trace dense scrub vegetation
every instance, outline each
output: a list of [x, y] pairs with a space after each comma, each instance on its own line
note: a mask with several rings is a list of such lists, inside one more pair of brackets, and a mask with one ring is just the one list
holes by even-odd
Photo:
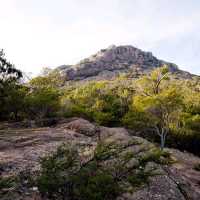
[[113, 126], [124, 126], [149, 139], [161, 143], [162, 149], [165, 144], [195, 153], [200, 155], [200, 81], [199, 77], [195, 77], [191, 80], [178, 79], [169, 73], [167, 67], [158, 68], [147, 75], [142, 76], [137, 79], [130, 79], [128, 76], [122, 75], [114, 80], [108, 81], [71, 82], [65, 85], [64, 80], [58, 71], [50, 71], [46, 70], [44, 74], [33, 79], [27, 83], [22, 84], [20, 80], [23, 74], [6, 60], [2, 51], [0, 57], [0, 120], [26, 120], [33, 119], [37, 120], [46, 118], [80, 116], [94, 121], [100, 125]]
[[200, 79], [188, 80], [181, 80], [177, 79], [168, 73], [168, 72], [165, 66], [154, 71], [149, 75], [134, 80], [124, 77], [120, 77], [113, 81], [102, 81], [90, 82], [74, 87], [64, 89], [61, 99], [61, 103], [63, 107], [63, 115], [68, 116], [82, 116], [94, 121], [102, 125], [113, 126], [125, 126], [133, 130], [141, 135], [153, 141], [161, 142], [161, 147], [163, 148], [166, 141], [167, 145], [190, 151], [199, 154], [200, 136], [200, 114], [199, 110], [200, 104]]

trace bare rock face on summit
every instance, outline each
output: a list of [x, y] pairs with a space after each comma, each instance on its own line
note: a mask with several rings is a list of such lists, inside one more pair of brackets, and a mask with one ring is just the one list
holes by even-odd
[[132, 46], [115, 46], [113, 45], [106, 49], [101, 50], [94, 55], [81, 61], [75, 65], [63, 65], [58, 68], [65, 77], [67, 81], [70, 80], [94, 80], [111, 79], [122, 73], [128, 74], [132, 74], [134, 76], [141, 74], [147, 73], [156, 67], [160, 67], [164, 65], [168, 66], [171, 72], [176, 73], [181, 71], [181, 74], [187, 77], [189, 74], [178, 69], [177, 65], [157, 59], [151, 52], [146, 52]]

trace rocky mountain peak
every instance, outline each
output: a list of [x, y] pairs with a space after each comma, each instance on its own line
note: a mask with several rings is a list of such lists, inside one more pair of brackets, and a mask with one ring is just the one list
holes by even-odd
[[111, 79], [122, 73], [130, 74], [136, 71], [142, 74], [147, 73], [156, 67], [160, 67], [164, 65], [168, 66], [171, 72], [179, 72], [177, 65], [161, 60], [157, 59], [151, 52], [146, 52], [139, 49], [130, 45], [120, 46], [112, 45], [105, 49], [101, 49], [100, 51], [93, 55], [80, 61], [80, 62], [75, 65], [70, 65], [72, 66], [67, 65], [66, 67], [59, 68], [61, 72], [66, 78], [66, 80], [88, 80], [95, 79], [93, 80]]

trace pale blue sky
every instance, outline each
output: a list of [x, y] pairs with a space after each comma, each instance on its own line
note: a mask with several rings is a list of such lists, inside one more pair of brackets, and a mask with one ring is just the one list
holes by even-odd
[[200, 0], [0, 0], [0, 48], [4, 48], [8, 59], [12, 61], [17, 67], [24, 71], [28, 72], [39, 73], [42, 67], [52, 66], [58, 66], [64, 64], [74, 64], [80, 60], [94, 53], [100, 49], [108, 47], [112, 44], [119, 45], [132, 45], [144, 50], [153, 52], [153, 54], [159, 58], [176, 63], [182, 69], [189, 71], [193, 73], [200, 74]]

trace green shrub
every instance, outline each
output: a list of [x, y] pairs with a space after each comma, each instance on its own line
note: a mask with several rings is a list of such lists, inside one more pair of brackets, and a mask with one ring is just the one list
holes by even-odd
[[[55, 153], [46, 157], [41, 160], [41, 172], [38, 178], [37, 183], [39, 190], [42, 194], [50, 199], [87, 200], [110, 200], [115, 199], [121, 193], [126, 190], [123, 186], [124, 182], [129, 182], [134, 187], [138, 187], [148, 182], [149, 177], [153, 175], [153, 170], [144, 171], [144, 167], [148, 161], [153, 161], [159, 159], [159, 155], [149, 157], [144, 159], [140, 163], [133, 166], [126, 166], [132, 158], [138, 158], [138, 156], [131, 152], [124, 152], [125, 147], [114, 143], [101, 143], [96, 146], [93, 157], [83, 162], [77, 150], [69, 145], [66, 144], [59, 147]], [[142, 170], [141, 167], [141, 163], [143, 163]]]
[[113, 115], [112, 114], [112, 113], [97, 112], [93, 112], [93, 116], [92, 114], [94, 120], [99, 124], [102, 125], [108, 125], [113, 122], [115, 121], [113, 120], [115, 120]]
[[[63, 145], [58, 148], [56, 152], [49, 156], [42, 158], [41, 163], [41, 174], [38, 179], [38, 185], [39, 189], [42, 194], [46, 194], [48, 197], [53, 198], [54, 196], [59, 197], [64, 195], [68, 195], [70, 196], [72, 192], [70, 188], [71, 183], [71, 179], [73, 175], [77, 170], [79, 164], [78, 155], [77, 151], [75, 149], [71, 148], [66, 145]], [[66, 188], [68, 188], [68, 191], [66, 191]]]
[[115, 182], [114, 178], [109, 170], [105, 170], [99, 167], [97, 160], [92, 161], [83, 166], [81, 166], [80, 158], [77, 151], [67, 145], [62, 145], [54, 154], [44, 158], [41, 161], [41, 166], [42, 170], [37, 182], [39, 190], [42, 194], [47, 196], [51, 199], [62, 199], [64, 196], [68, 199], [73, 199], [90, 200], [95, 199], [99, 200], [114, 199], [118, 194], [119, 190], [119, 186], [117, 182]]
[[145, 171], [146, 170], [142, 167], [138, 170], [137, 171], [137, 172], [129, 176], [128, 179], [129, 182], [132, 186], [137, 188], [149, 182], [149, 177], [155, 176], [155, 173], [153, 173], [154, 169], [153, 170]]
[[96, 162], [92, 162], [94, 163], [91, 163], [86, 167], [80, 170], [80, 172], [75, 176], [74, 177], [73, 181], [75, 185], [74, 186], [74, 192], [77, 199], [86, 200], [108, 200], [115, 199], [116, 195], [117, 197], [118, 195], [121, 190], [118, 183], [117, 183], [109, 170], [107, 170], [99, 169]]
[[135, 130], [139, 130], [142, 131], [143, 129], [148, 127], [149, 125], [149, 119], [145, 113], [137, 111], [138, 110], [130, 110], [122, 119], [122, 124], [127, 127]]
[[146, 154], [140, 157], [139, 160], [140, 166], [144, 167], [147, 163], [152, 161], [159, 164], [169, 164], [173, 161], [172, 160], [170, 156], [170, 153], [165, 151], [161, 151], [160, 149], [155, 149], [151, 151], [146, 153]]
[[53, 88], [37, 88], [28, 94], [25, 99], [26, 105], [27, 117], [30, 118], [42, 118], [55, 117], [60, 108], [59, 97], [60, 95], [58, 90]]
[[6, 188], [6, 189], [16, 186], [16, 177], [3, 177], [5, 178], [1, 177], [0, 178], [0, 192], [1, 190]]

